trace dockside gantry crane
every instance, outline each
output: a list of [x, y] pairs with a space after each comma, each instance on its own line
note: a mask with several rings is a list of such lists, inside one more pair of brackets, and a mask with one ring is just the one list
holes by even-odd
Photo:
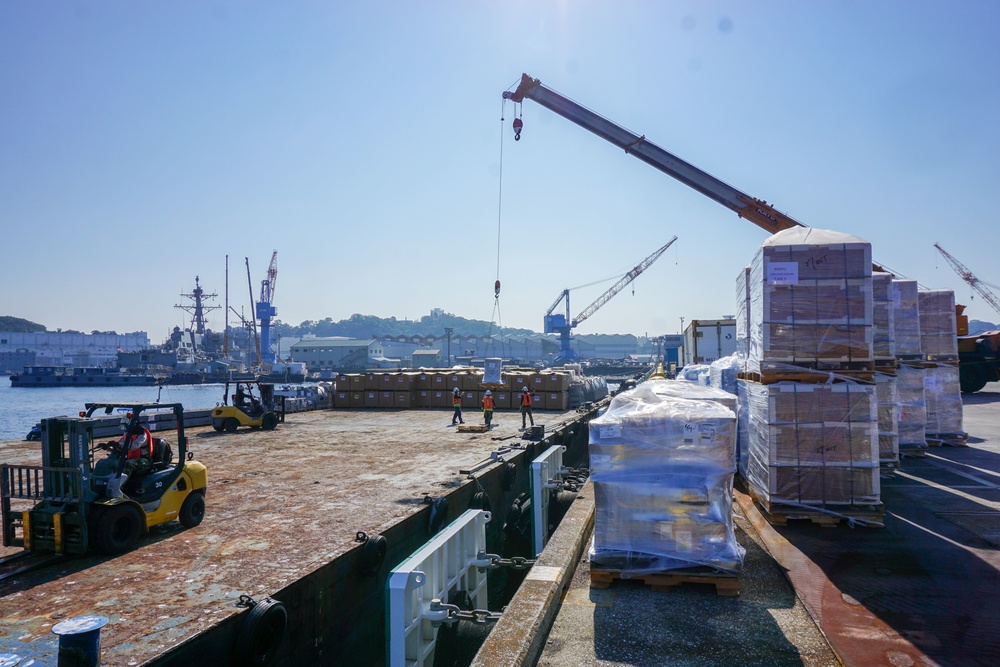
[[266, 278], [261, 281], [260, 297], [256, 305], [256, 317], [260, 322], [260, 354], [262, 362], [269, 367], [275, 362], [275, 353], [271, 350], [270, 339], [271, 318], [276, 316], [276, 310], [272, 305], [274, 296], [277, 274], [277, 251], [275, 250], [272, 255]]
[[[675, 235], [669, 242], [644, 259], [595, 300], [590, 305], [570, 321], [570, 302], [569, 289], [564, 289], [553, 304], [548, 309], [544, 318], [544, 333], [558, 333], [560, 337], [560, 351], [558, 360], [565, 362], [576, 358], [571, 346], [571, 330], [588, 318], [639, 276], [648, 268], [678, 239]], [[553, 312], [565, 299], [565, 315]]]

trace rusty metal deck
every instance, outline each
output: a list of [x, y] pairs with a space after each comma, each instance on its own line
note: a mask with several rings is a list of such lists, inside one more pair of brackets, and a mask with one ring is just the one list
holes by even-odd
[[[11, 652], [54, 665], [52, 626], [63, 618], [100, 613], [111, 620], [102, 635], [103, 665], [142, 665], [240, 612], [235, 604], [242, 593], [257, 597], [271, 595], [357, 547], [356, 532], [381, 533], [427, 507], [425, 497], [440, 497], [472, 481], [458, 472], [487, 457], [501, 445], [520, 442], [518, 414], [496, 414], [493, 429], [486, 433], [460, 433], [449, 426], [451, 410], [412, 410], [408, 411], [321, 411], [296, 414], [273, 432], [242, 430], [230, 435], [203, 428], [189, 431], [190, 447], [209, 472], [206, 519], [200, 526], [185, 531], [176, 522], [163, 530], [155, 529], [136, 549], [118, 557], [84, 557], [0, 583], [0, 653]], [[8, 442], [0, 444], [4, 462], [32, 463], [38, 461], [38, 443]], [[551, 427], [577, 419], [576, 413], [538, 413]]]

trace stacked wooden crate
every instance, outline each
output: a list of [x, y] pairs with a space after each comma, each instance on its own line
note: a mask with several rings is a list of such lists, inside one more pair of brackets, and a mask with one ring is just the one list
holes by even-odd
[[341, 374], [336, 377], [333, 404], [335, 408], [379, 408], [383, 409], [438, 408], [451, 408], [453, 391], [456, 387], [462, 395], [462, 409], [481, 409], [484, 392], [490, 389], [497, 410], [519, 409], [519, 398], [522, 388], [526, 387], [534, 394], [533, 410], [566, 411], [569, 407], [570, 373], [562, 371], [541, 371], [514, 369], [504, 372], [500, 383], [485, 384], [483, 370], [423, 369], [410, 372], [373, 372], [354, 374]]
[[923, 377], [924, 358], [921, 347], [919, 301], [919, 289], [917, 281], [894, 279], [892, 283], [893, 297], [893, 328], [896, 348], [897, 368], [897, 397], [899, 402], [898, 417], [899, 447], [902, 456], [921, 456], [926, 452], [927, 446], [925, 435], [926, 411]]
[[884, 469], [896, 469], [899, 464], [899, 440], [898, 407], [899, 403], [896, 372], [898, 366], [894, 331], [893, 278], [891, 274], [882, 272], [872, 272], [873, 296], [873, 356], [876, 373], [875, 378], [876, 394], [878, 407], [879, 447], [879, 462]]
[[963, 428], [961, 391], [957, 344], [956, 309], [953, 290], [921, 290], [919, 294], [920, 332], [921, 347], [925, 357], [924, 374], [924, 390], [926, 406], [926, 438], [929, 445], [950, 444], [964, 444], [968, 438]]
[[750, 492], [772, 520], [801, 515], [821, 517], [830, 512], [851, 516], [880, 516], [878, 399], [873, 381], [875, 367], [873, 282], [870, 244], [856, 237], [827, 230], [796, 228], [774, 234], [755, 254], [745, 289], [737, 286], [738, 297], [742, 292], [750, 304], [738, 303], [738, 310], [747, 309], [748, 359], [740, 381], [741, 414], [740, 467]]

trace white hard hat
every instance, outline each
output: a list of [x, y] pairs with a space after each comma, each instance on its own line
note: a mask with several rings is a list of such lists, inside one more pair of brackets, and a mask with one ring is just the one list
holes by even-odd
[[491, 395], [491, 391], [490, 390], [486, 390], [484, 394], [488, 396]]
[[453, 389], [453, 393], [459, 393], [460, 391], [461, 390], [457, 387], [454, 387]]
[[523, 392], [521, 393], [528, 392], [529, 390], [527, 386], [523, 386], [521, 391]]

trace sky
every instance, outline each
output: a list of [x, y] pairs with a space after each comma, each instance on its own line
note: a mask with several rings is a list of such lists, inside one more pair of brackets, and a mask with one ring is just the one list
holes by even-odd
[[[523, 73], [809, 226], [846, 232], [872, 242], [874, 260], [929, 289], [952, 288], [972, 319], [1000, 321], [1000, 315], [959, 278], [933, 246], [936, 241], [984, 281], [1000, 284], [1000, 269], [993, 264], [1000, 186], [1000, 3], [989, 0], [690, 1], [588, 0], [262, 2], [258, 1], [43, 2], [8, 0], [0, 4], [0, 223], [3, 233], [1, 313], [60, 329], [146, 331], [155, 343], [191, 319], [181, 308], [196, 281], [224, 307], [227, 280], [230, 307], [250, 316], [250, 284], [257, 299], [273, 252], [278, 251], [273, 304], [282, 322], [346, 318], [356, 313], [414, 320], [437, 308], [456, 315], [541, 331], [543, 315], [562, 290], [570, 287], [574, 315], [675, 234], [679, 240], [639, 278], [575, 329], [575, 333], [676, 333], [682, 323], [736, 313], [735, 278], [769, 234], [729, 210], [529, 100], [518, 109], [500, 97]], [[209, 313], [209, 327], [222, 330], [225, 308]], [[525, 127], [515, 143], [510, 124], [519, 113]]]

